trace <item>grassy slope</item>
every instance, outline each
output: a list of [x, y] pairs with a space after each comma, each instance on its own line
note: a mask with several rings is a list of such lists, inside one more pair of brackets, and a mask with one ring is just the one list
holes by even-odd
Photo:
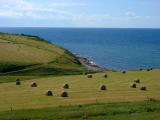
[[116, 103], [98, 104], [100, 103], [95, 104], [81, 105], [73, 106], [61, 107], [49, 108], [37, 109], [19, 110], [15, 110], [11, 109], [10, 111], [2, 112], [0, 112], [0, 119], [5, 120], [54, 120], [58, 119], [73, 120], [81, 120], [85, 119], [90, 120], [135, 120], [158, 120], [160, 117], [160, 101], [150, 100], [145, 100], [147, 101], [128, 102], [120, 103]]
[[80, 63], [77, 60], [71, 53], [64, 49], [58, 46], [52, 44], [40, 38], [35, 36], [21, 35], [10, 34], [0, 33], [0, 74], [19, 75], [47, 75], [52, 74], [50, 75], [65, 74], [76, 74], [85, 71], [85, 69], [81, 67]]
[[[36, 108], [53, 107], [61, 105], [67, 105], [86, 104], [91, 103], [116, 102], [131, 101], [140, 100], [144, 100], [148, 98], [160, 99], [160, 84], [158, 84], [160, 81], [159, 72], [160, 74], [160, 69], [155, 69], [151, 71], [128, 71], [125, 75], [120, 72], [113, 72], [107, 73], [109, 78], [103, 78], [103, 73], [98, 73], [93, 75], [93, 78], [89, 79], [84, 75], [62, 76], [56, 77], [49, 77], [30, 80], [22, 81], [22, 85], [18, 86], [15, 85], [15, 82], [7, 83], [0, 84], [0, 96], [4, 96], [0, 100], [0, 111], [9, 110], [11, 106], [15, 109], [25, 109]], [[70, 89], [64, 91], [68, 91], [69, 97], [67, 98], [60, 98], [60, 93], [65, 90], [62, 88], [65, 83], [67, 83], [70, 85]], [[130, 88], [130, 84], [133, 83], [134, 78], [140, 78], [141, 83], [137, 84], [137, 88]], [[52, 89], [54, 96], [50, 97], [45, 96], [45, 92]], [[107, 85], [108, 89], [107, 91], [100, 91], [99, 88], [102, 84]], [[138, 88], [142, 85], [147, 85], [147, 91], [142, 91]], [[38, 86], [37, 88], [31, 88], [30, 85], [33, 82], [37, 82]]]

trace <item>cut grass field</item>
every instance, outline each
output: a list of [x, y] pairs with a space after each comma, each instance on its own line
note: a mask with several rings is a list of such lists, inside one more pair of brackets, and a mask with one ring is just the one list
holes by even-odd
[[[160, 75], [160, 69], [154, 69], [151, 71], [145, 71], [147, 70], [139, 71], [127, 71], [125, 75], [120, 72], [107, 72], [108, 78], [103, 77], [104, 73], [99, 73], [93, 74], [93, 78], [89, 78], [85, 75], [79, 75], [61, 76], [55, 77], [37, 78], [37, 79], [21, 81], [21, 85], [19, 86], [16, 85], [15, 82], [5, 83], [0, 84], [0, 96], [2, 96], [0, 100], [0, 111], [4, 111], [12, 109], [16, 110], [21, 109], [26, 109], [51, 107], [55, 107], [59, 106], [84, 104], [93, 103], [119, 102], [134, 101], [141, 100], [145, 100], [149, 98], [154, 98], [152, 99], [160, 100], [160, 78], [159, 73]], [[137, 83], [137, 88], [130, 88], [130, 84], [137, 78], [140, 78], [140, 83]], [[63, 91], [68, 92], [69, 97], [65, 98], [59, 97]], [[45, 96], [46, 90], [52, 90], [54, 96]], [[36, 82], [39, 86], [35, 88], [31, 88], [30, 86], [32, 82]], [[100, 88], [101, 85], [107, 85], [107, 91], [101, 91]], [[139, 87], [143, 85], [147, 87], [147, 91], [141, 91]], [[64, 89], [63, 86], [65, 83], [69, 83], [70, 89]]]
[[28, 75], [32, 76], [47, 75], [56, 75], [75, 74], [79, 74], [85, 71], [86, 71], [86, 69], [82, 67], [82, 66], [75, 56], [73, 56], [70, 52], [63, 48], [55, 45], [40, 38], [35, 36], [25, 35], [19, 35], [3, 33], [0, 33], [0, 75]]

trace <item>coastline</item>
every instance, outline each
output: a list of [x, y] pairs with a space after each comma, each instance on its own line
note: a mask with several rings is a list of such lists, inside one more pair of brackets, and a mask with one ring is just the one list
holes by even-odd
[[[118, 70], [115, 70], [101, 67], [97, 65], [91, 60], [86, 57], [80, 56], [74, 54], [79, 61], [87, 70], [95, 72], [117, 72]], [[126, 70], [129, 71], [134, 71], [141, 70], [145, 70], [149, 71], [153, 69], [157, 69], [155, 68], [138, 68], [140, 69]], [[121, 71], [122, 71], [124, 70], [119, 70]], [[160, 69], [160, 68], [156, 68], [159, 69]]]
[[91, 60], [86, 57], [81, 56], [74, 54], [79, 61], [87, 70], [95, 72], [115, 72], [115, 70], [110, 69], [101, 67], [97, 65]]

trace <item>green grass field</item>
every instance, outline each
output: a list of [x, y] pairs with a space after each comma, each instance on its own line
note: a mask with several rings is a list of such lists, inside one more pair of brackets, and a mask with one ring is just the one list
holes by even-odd
[[[160, 99], [160, 84], [158, 84], [160, 81], [159, 72], [160, 74], [160, 69], [155, 69], [151, 71], [127, 71], [126, 75], [119, 72], [111, 72], [107, 73], [109, 78], [103, 78], [104, 73], [93, 74], [93, 78], [89, 78], [85, 75], [75, 75], [67, 76], [49, 77], [41, 78], [30, 80], [26, 80], [22, 81], [20, 86], [15, 85], [15, 82], [4, 83], [0, 84], [0, 96], [4, 96], [0, 100], [0, 111], [10, 110], [11, 107], [16, 110], [17, 109], [24, 109], [37, 108], [52, 107], [68, 105], [86, 104], [91, 103], [96, 103], [117, 102], [134, 101], [141, 100], [145, 100], [151, 98], [158, 100]], [[130, 84], [138, 77], [141, 81], [140, 83], [137, 83], [137, 88], [130, 88]], [[66, 98], [60, 97], [61, 91], [67, 91], [70, 97]], [[45, 92], [48, 90], [53, 90], [53, 96], [45, 96]], [[32, 82], [36, 82], [39, 86], [35, 88], [31, 88], [30, 85]], [[107, 85], [107, 91], [101, 91], [100, 88], [101, 85]], [[147, 91], [142, 91], [138, 88], [143, 85], [147, 86]], [[64, 89], [63, 86], [66, 82], [70, 85], [70, 89]]]
[[35, 36], [25, 35], [19, 35], [3, 33], [0, 33], [0, 75], [28, 75], [32, 76], [47, 75], [56, 75], [75, 74], [79, 74], [85, 71], [86, 71], [86, 69], [82, 67], [78, 60], [73, 56], [70, 52], [63, 48], [50, 43], [40, 38]]
[[0, 119], [3, 120], [136, 120], [159, 120], [160, 116], [160, 101], [149, 99], [150, 100], [143, 101], [116, 103], [108, 103], [104, 104], [98, 103], [95, 104], [79, 105], [62, 107], [62, 106], [51, 108], [32, 109], [22, 110], [17, 110], [11, 109], [10, 111], [0, 112]]
[[[73, 120], [80, 120], [84, 119], [95, 120], [151, 120], [159, 120], [160, 116], [160, 69], [154, 69], [150, 71], [145, 70], [127, 71], [125, 75], [120, 72], [97, 73], [93, 74], [93, 78], [88, 78], [87, 75], [81, 75], [81, 73], [86, 72], [86, 69], [82, 67], [76, 58], [69, 52], [62, 48], [45, 41], [42, 39], [34, 36], [22, 35], [17, 35], [0, 33], [0, 120], [54, 120], [58, 119]], [[130, 88], [130, 86], [136, 78], [140, 78], [140, 83], [136, 83], [138, 88]], [[63, 91], [68, 92], [68, 97], [65, 98], [60, 96]], [[46, 96], [45, 93], [49, 90], [53, 91], [53, 96]], [[106, 91], [99, 90], [102, 85], [108, 86]], [[20, 77], [21, 85], [16, 85], [16, 79]], [[144, 91], [140, 90], [140, 86], [146, 86], [148, 90]], [[38, 87], [33, 87], [29, 86], [34, 82], [37, 82]], [[69, 84], [70, 89], [64, 89], [62, 85]], [[108, 78], [103, 78], [104, 74], [108, 74]]]

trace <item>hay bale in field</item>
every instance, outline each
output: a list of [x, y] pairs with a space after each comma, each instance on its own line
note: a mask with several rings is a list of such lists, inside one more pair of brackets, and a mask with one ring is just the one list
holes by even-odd
[[68, 97], [68, 93], [66, 92], [62, 92], [61, 97]]
[[20, 81], [16, 81], [16, 85], [20, 85], [22, 83]]
[[62, 87], [65, 89], [69, 89], [69, 85], [67, 84], [66, 84]]
[[18, 78], [17, 77], [16, 82], [19, 82], [21, 80]]
[[50, 90], [46, 92], [46, 96], [53, 96], [52, 90], [51, 92]]
[[140, 79], [135, 79], [134, 82], [136, 83], [140, 83]]
[[136, 84], [134, 83], [129, 86], [132, 88], [136, 88]]
[[141, 85], [140, 90], [145, 90], [143, 91], [147, 90], [146, 86], [142, 86]]
[[86, 72], [82, 74], [86, 75], [89, 73]]
[[92, 75], [88, 75], [88, 78], [92, 78], [93, 76]]
[[31, 84], [31, 87], [37, 87], [37, 82], [36, 84], [35, 82]]
[[104, 85], [103, 84], [100, 88], [100, 90], [107, 90], [107, 87]]
[[140, 68], [140, 72], [141, 71], [144, 69]]
[[107, 78], [108, 77], [106, 73], [104, 76], [104, 78]]
[[125, 72], [127, 71], [122, 71], [123, 74], [127, 73]]
[[16, 85], [20, 85], [21, 83], [19, 78], [17, 78], [16, 81]]
[[150, 71], [150, 69], [147, 69], [147, 71]]

